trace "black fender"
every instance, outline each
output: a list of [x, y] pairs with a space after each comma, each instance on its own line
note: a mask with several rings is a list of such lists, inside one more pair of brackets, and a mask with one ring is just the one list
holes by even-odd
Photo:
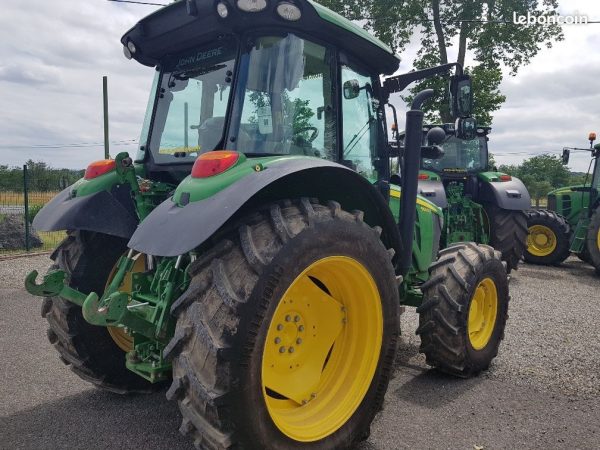
[[351, 211], [355, 209], [363, 211], [365, 222], [372, 226], [380, 226], [382, 230], [381, 238], [385, 245], [400, 254], [401, 243], [398, 229], [388, 205], [382, 194], [365, 178], [348, 168], [339, 164], [314, 158], [286, 160], [268, 167], [263, 171], [252, 173], [210, 197], [181, 207], [176, 205], [171, 198], [162, 203], [143, 220], [129, 241], [128, 246], [137, 251], [152, 255], [171, 257], [186, 253], [200, 246], [235, 215], [249, 212], [267, 203], [288, 198], [313, 197], [322, 200], [334, 200], [340, 203], [343, 209]]
[[103, 190], [96, 193], [80, 197], [71, 197], [71, 187], [65, 189], [58, 194], [38, 212], [33, 221], [32, 225], [38, 231], [83, 230], [98, 232], [124, 238], [130, 238], [138, 225], [138, 221], [128, 185], [114, 186], [111, 192]]
[[430, 201], [440, 208], [446, 208], [448, 204], [446, 193], [442, 181], [426, 180], [419, 180], [418, 185], [418, 194]]
[[531, 198], [527, 189], [520, 179], [513, 177], [511, 181], [493, 182], [480, 181], [479, 197], [477, 201], [483, 203], [489, 203], [497, 206], [502, 209], [509, 210], [526, 210], [531, 208]]

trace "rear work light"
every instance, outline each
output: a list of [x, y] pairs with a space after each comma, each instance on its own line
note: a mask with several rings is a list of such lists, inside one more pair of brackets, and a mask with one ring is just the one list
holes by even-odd
[[239, 152], [222, 150], [220, 151], [213, 151], [201, 154], [196, 160], [192, 169], [191, 176], [194, 178], [207, 178], [224, 172], [236, 164], [239, 158]]
[[88, 180], [93, 179], [99, 176], [115, 170], [116, 166], [115, 160], [108, 159], [106, 160], [101, 160], [93, 162], [89, 164], [86, 170], [84, 175], [84, 179]]

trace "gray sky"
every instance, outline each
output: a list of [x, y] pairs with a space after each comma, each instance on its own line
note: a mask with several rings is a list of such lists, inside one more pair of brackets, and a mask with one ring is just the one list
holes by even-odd
[[[29, 158], [48, 162], [54, 167], [84, 168], [90, 161], [103, 158], [102, 91], [102, 74], [109, 77], [110, 100], [111, 154], [126, 150], [135, 153], [154, 70], [124, 59], [119, 40], [122, 34], [139, 19], [157, 8], [148, 6], [120, 4], [99, 0], [3, 0], [0, 18], [0, 92], [3, 105], [0, 109], [0, 164], [21, 165]], [[600, 131], [600, 62], [596, 56], [600, 44], [600, 24], [563, 26], [565, 40], [542, 52], [515, 77], [506, 77], [501, 87], [508, 100], [495, 115], [490, 143], [490, 148], [499, 163], [516, 163], [535, 154], [547, 152], [559, 153], [563, 146], [586, 146], [588, 131]], [[561, 14], [586, 14], [590, 20], [600, 20], [600, 1], [561, 0]], [[574, 170], [585, 171], [589, 162], [589, 154], [572, 154], [570, 167]], [[417, 47], [412, 44], [402, 56], [402, 70], [409, 71]], [[60, 147], [86, 143], [82, 148], [39, 148], [40, 145]]]

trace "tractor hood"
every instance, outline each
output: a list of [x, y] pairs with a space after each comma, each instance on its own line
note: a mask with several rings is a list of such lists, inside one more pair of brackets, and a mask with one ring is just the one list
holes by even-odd
[[[227, 35], [241, 35], [249, 31], [272, 32], [291, 32], [305, 34], [334, 44], [348, 53], [353, 54], [361, 60], [368, 61], [372, 69], [380, 74], [392, 74], [398, 69], [400, 61], [389, 47], [353, 23], [323, 6], [308, 0], [296, 0], [292, 3], [299, 8], [301, 15], [296, 21], [284, 20], [277, 12], [277, 7], [292, 2], [276, 0], [264, 0], [266, 7], [260, 12], [245, 12], [237, 7], [238, 0], [223, 0], [219, 2], [208, 0], [179, 0], [157, 11], [141, 20], [121, 38], [125, 54], [148, 66], [156, 66], [167, 55], [218, 40]], [[226, 17], [222, 18], [217, 11], [217, 5], [227, 9]]]

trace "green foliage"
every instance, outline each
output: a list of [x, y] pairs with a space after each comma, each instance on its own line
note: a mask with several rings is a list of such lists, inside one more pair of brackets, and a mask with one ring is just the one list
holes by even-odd
[[[398, 53], [403, 51], [412, 38], [420, 39], [421, 46], [414, 63], [416, 69], [450, 62], [447, 49], [458, 44], [456, 61], [464, 66], [468, 51], [476, 62], [468, 69], [474, 77], [475, 118], [481, 123], [491, 124], [493, 112], [497, 110], [505, 100], [499, 89], [502, 78], [502, 66], [508, 68], [510, 75], [515, 75], [520, 67], [529, 63], [543, 46], [550, 48], [553, 41], [564, 39], [559, 25], [516, 25], [512, 23], [513, 14], [538, 16], [557, 14], [558, 0], [507, 0], [500, 2], [492, 0], [485, 1], [467, 0], [322, 0], [321, 3], [350, 19], [364, 21], [364, 26]], [[425, 88], [433, 88], [438, 96], [426, 106], [427, 120], [444, 123], [450, 121], [447, 103], [446, 80], [437, 77], [416, 84], [405, 98], [409, 102], [415, 93]]]
[[[46, 162], [35, 162], [29, 159], [26, 163], [28, 171], [28, 187], [30, 191], [36, 191], [40, 192], [49, 191], [57, 191], [65, 188], [83, 176], [84, 170], [60, 169], [51, 168]], [[6, 165], [0, 165], [0, 191], [13, 191], [18, 192], [23, 191], [23, 171], [22, 167], [10, 167]]]
[[28, 213], [27, 215], [29, 223], [32, 223], [35, 217], [42, 208], [45, 205], [39, 204], [35, 204], [33, 205], [29, 205], [28, 209]]
[[526, 186], [531, 196], [536, 202], [536, 206], [539, 206], [539, 200], [545, 197], [549, 191], [563, 186], [567, 186], [571, 181], [571, 175], [567, 167], [562, 164], [561, 157], [557, 155], [543, 154], [525, 160], [521, 165], [500, 165], [499, 170], [521, 179]]

